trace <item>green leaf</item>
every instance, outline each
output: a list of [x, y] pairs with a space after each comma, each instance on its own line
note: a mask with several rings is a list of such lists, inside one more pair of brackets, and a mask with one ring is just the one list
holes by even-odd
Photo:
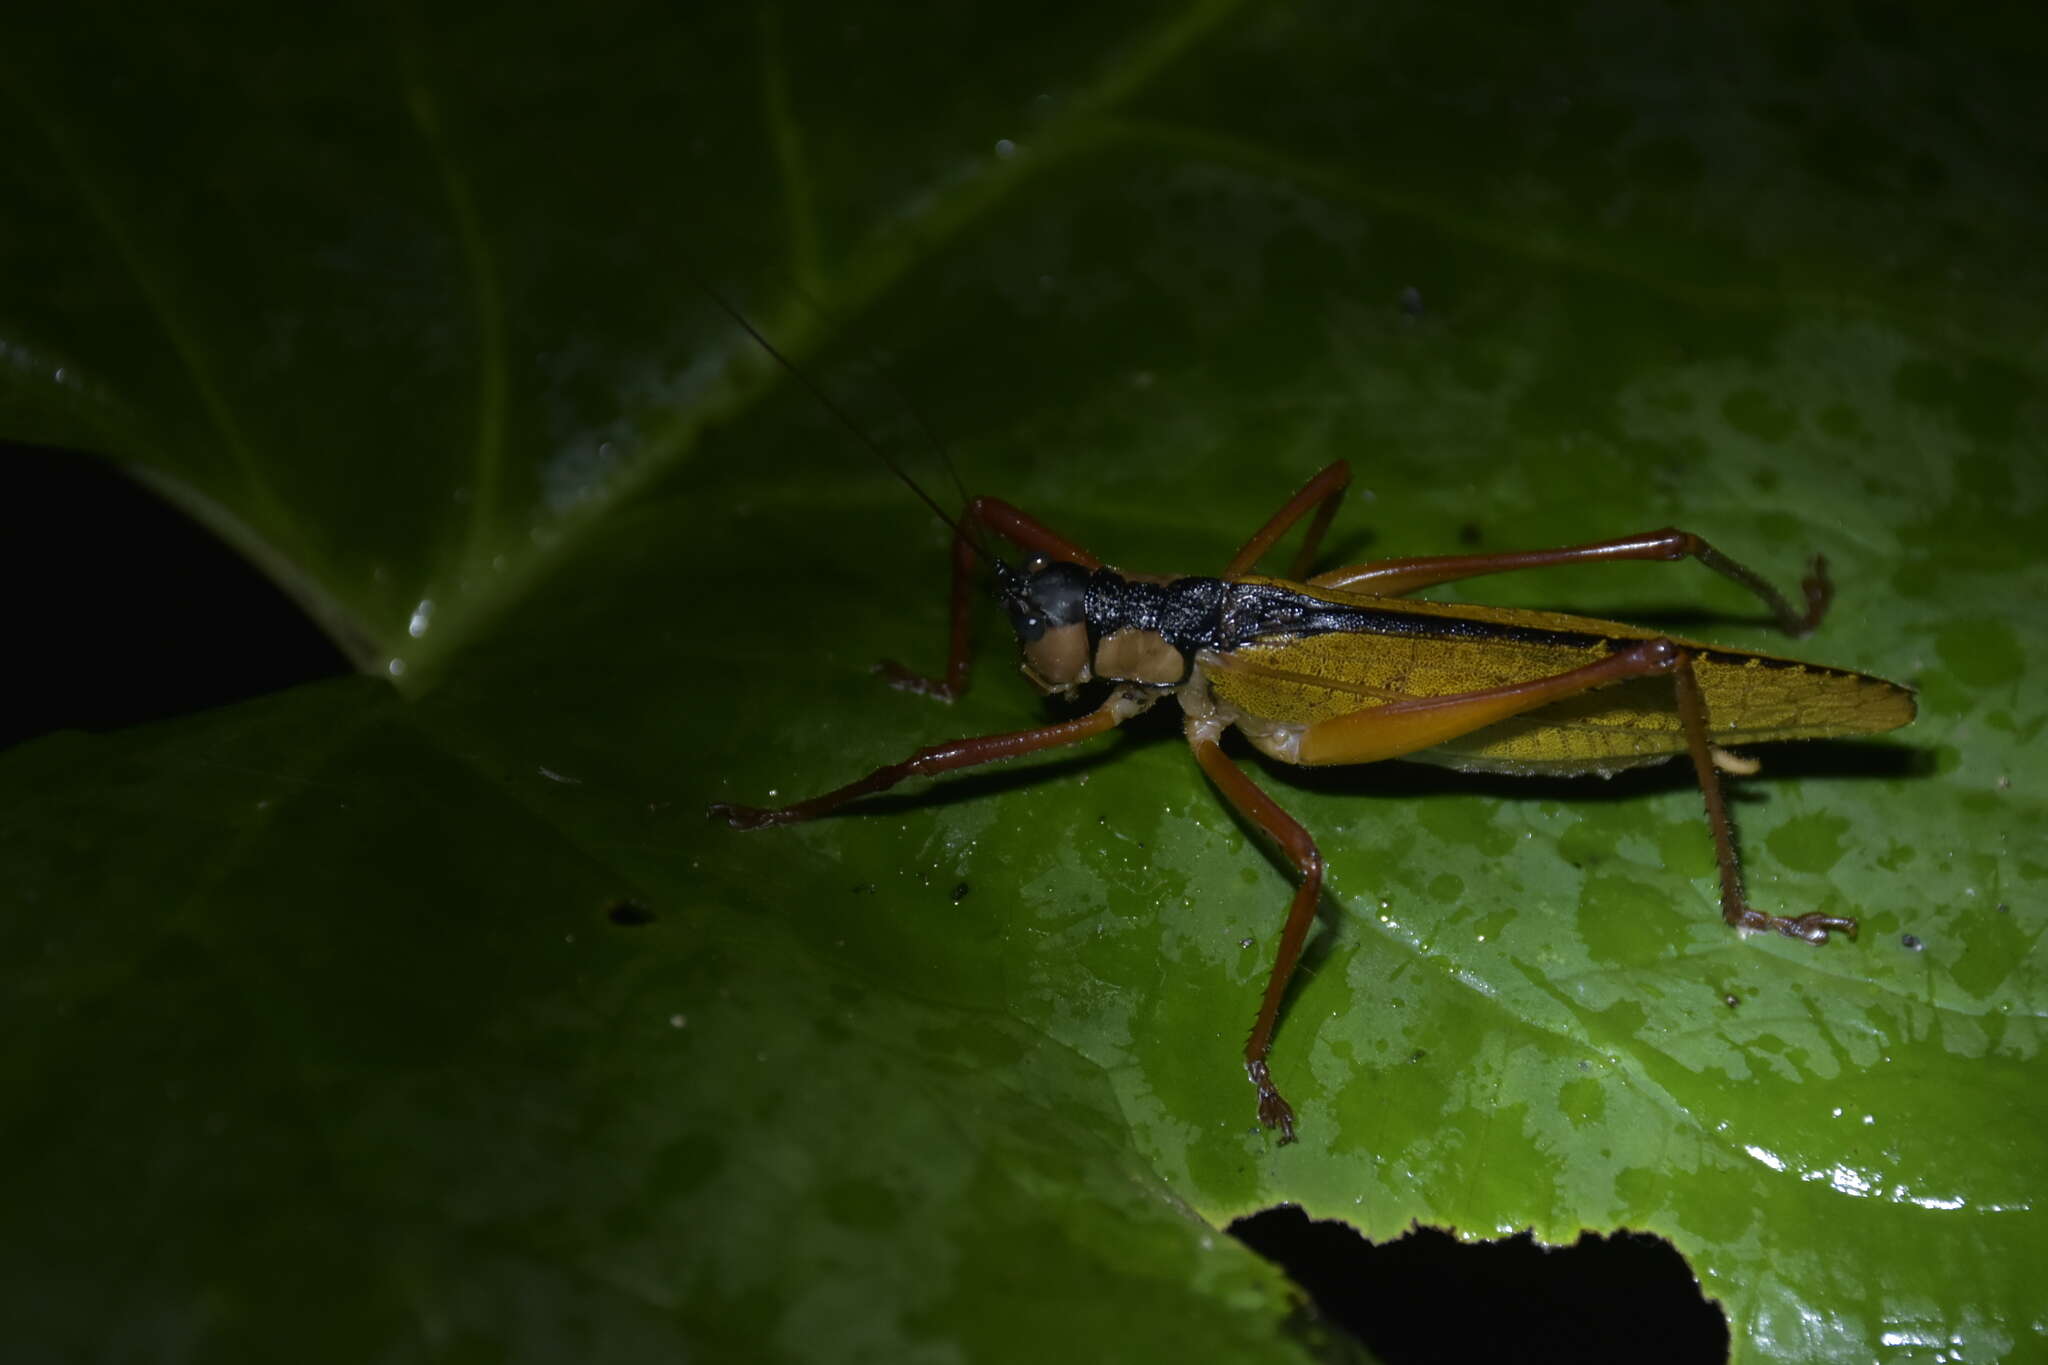
[[[997, 1358], [1300, 1355], [1278, 1276], [1213, 1229], [1281, 1200], [1387, 1239], [1419, 1219], [1471, 1236], [1634, 1227], [1671, 1237], [1724, 1308], [1743, 1360], [1990, 1358], [2040, 1347], [2044, 818], [2048, 574], [2028, 537], [2048, 509], [2035, 21], [1654, 13], [1619, 4], [1537, 16], [1209, 5], [1143, 13], [643, 12], [99, 19], [68, 11], [5, 21], [0, 435], [106, 452], [169, 493], [293, 589], [371, 675], [117, 736], [56, 736], [0, 757], [8, 974], [5, 1313], [29, 1355], [303, 1356]], [[1771, 751], [1737, 806], [1756, 901], [1859, 916], [1857, 942], [1740, 941], [1717, 922], [1711, 849], [1683, 773], [1581, 784], [1470, 779], [1399, 766], [1313, 775], [1242, 761], [1321, 841], [1331, 894], [1272, 1062], [1303, 1123], [1291, 1148], [1256, 1129], [1239, 1059], [1288, 892], [1284, 872], [1203, 784], [1166, 722], [1075, 751], [872, 801], [835, 820], [741, 835], [703, 818], [708, 803], [809, 796], [936, 740], [1041, 723], [988, 620], [973, 692], [951, 709], [879, 685], [874, 659], [940, 660], [946, 530], [705, 296], [700, 277], [730, 296], [943, 501], [954, 495], [907, 412], [941, 432], [965, 476], [1132, 570], [1210, 572], [1296, 485], [1340, 456], [1360, 471], [1333, 545], [1349, 559], [1566, 543], [1677, 522], [1787, 583], [1818, 549], [1842, 590], [1808, 656], [1915, 683], [1923, 720], [1898, 738]], [[1692, 567], [1635, 566], [1475, 581], [1470, 598], [1640, 618], [1741, 646], [1783, 650], [1736, 591]]]

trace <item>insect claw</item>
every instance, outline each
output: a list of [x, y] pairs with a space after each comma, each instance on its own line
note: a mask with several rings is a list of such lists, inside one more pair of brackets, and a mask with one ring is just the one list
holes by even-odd
[[775, 819], [776, 812], [764, 809], [726, 803], [715, 803], [707, 809], [707, 818], [725, 820], [731, 828], [741, 830], [755, 829], [780, 822]]
[[1779, 917], [1745, 907], [1734, 926], [1746, 930], [1769, 930], [1816, 945], [1827, 944], [1831, 930], [1855, 937], [1858, 931], [1858, 922], [1852, 918], [1812, 912], [1793, 918]]
[[1813, 559], [1810, 572], [1802, 581], [1801, 587], [1806, 600], [1807, 611], [1803, 617], [1786, 623], [1788, 631], [1796, 637], [1803, 637], [1816, 629], [1825, 615], [1834, 595], [1834, 589], [1828, 570], [1825, 555], [1816, 554]]
[[891, 688], [932, 697], [950, 703], [957, 695], [955, 689], [946, 682], [913, 671], [893, 660], [884, 659], [875, 665], [873, 671], [882, 675]]
[[1856, 936], [1859, 927], [1856, 919], [1815, 912], [1811, 912], [1789, 922], [1795, 926], [1795, 935], [1815, 944], [1827, 943], [1830, 930], [1839, 931], [1852, 938]]
[[1261, 1124], [1268, 1128], [1279, 1128], [1279, 1145], [1286, 1145], [1295, 1141], [1293, 1110], [1272, 1084], [1266, 1063], [1262, 1060], [1247, 1062], [1247, 1072], [1259, 1094], [1258, 1114]]

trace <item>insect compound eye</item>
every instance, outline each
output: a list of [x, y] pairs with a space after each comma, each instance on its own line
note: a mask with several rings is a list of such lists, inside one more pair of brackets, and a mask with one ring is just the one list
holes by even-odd
[[1086, 620], [1085, 600], [1091, 574], [1079, 565], [1065, 562], [1053, 562], [1031, 576], [1027, 588], [1027, 598], [1050, 627], [1080, 624]]
[[1000, 597], [1018, 637], [1027, 643], [1039, 639], [1047, 630], [1083, 623], [1090, 572], [1078, 565], [1036, 556], [1026, 564], [1024, 574], [1013, 571], [999, 575]]

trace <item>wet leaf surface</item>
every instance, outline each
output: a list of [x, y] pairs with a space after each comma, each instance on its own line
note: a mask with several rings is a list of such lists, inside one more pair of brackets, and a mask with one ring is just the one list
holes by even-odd
[[[0, 390], [6, 434], [118, 457], [274, 572], [371, 674], [109, 737], [55, 736], [0, 756], [10, 1033], [5, 1202], [22, 1226], [0, 1280], [27, 1351], [261, 1358], [286, 1331], [311, 1356], [984, 1358], [1302, 1351], [1279, 1279], [1213, 1228], [1281, 1200], [1385, 1239], [1418, 1220], [1475, 1236], [1633, 1227], [1670, 1237], [1726, 1309], [1740, 1359], [1977, 1359], [2039, 1345], [2043, 877], [2044, 571], [2026, 532], [2044, 513], [2039, 150], [2025, 32], [1589, 7], [1545, 19], [1211, 6], [999, 26], [984, 17], [578, 14], [390, 24], [9, 21]], [[1788, 584], [1817, 549], [1842, 587], [1834, 616], [1797, 653], [1916, 684], [1923, 720], [1896, 738], [1771, 751], [1737, 805], [1756, 901], [1861, 917], [1857, 942], [1739, 941], [1717, 923], [1711, 850], [1683, 774], [1524, 784], [1399, 767], [1307, 775], [1241, 760], [1322, 841], [1331, 894], [1274, 1052], [1303, 1140], [1275, 1148], [1236, 1065], [1286, 899], [1284, 872], [1201, 782], [1170, 722], [797, 828], [739, 835], [703, 818], [709, 802], [806, 796], [935, 740], [1041, 722], [989, 620], [975, 690], [951, 708], [880, 686], [875, 659], [940, 660], [946, 530], [705, 298], [696, 276], [727, 293], [945, 501], [954, 495], [907, 412], [941, 432], [965, 475], [1130, 569], [1208, 572], [1316, 467], [1342, 456], [1360, 471], [1333, 544], [1347, 558], [1558, 544], [1678, 522]], [[1655, 621], [1737, 646], [1783, 649], [1736, 592], [1696, 569], [1640, 566], [1483, 580], [1461, 596]]]

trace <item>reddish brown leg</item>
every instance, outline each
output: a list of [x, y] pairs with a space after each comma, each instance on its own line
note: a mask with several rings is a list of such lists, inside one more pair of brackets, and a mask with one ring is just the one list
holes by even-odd
[[1512, 686], [1370, 707], [1313, 724], [1299, 738], [1297, 761], [1312, 765], [1367, 763], [1415, 753], [1558, 700], [1630, 678], [1663, 675], [1673, 676], [1679, 720], [1704, 800], [1717, 855], [1724, 920], [1741, 929], [1768, 929], [1812, 943], [1826, 943], [1830, 929], [1854, 934], [1855, 920], [1815, 913], [1788, 919], [1756, 910], [1746, 904], [1732, 828], [1713, 757], [1707, 708], [1687, 651], [1662, 637], [1641, 642], [1581, 668]]
[[861, 779], [811, 799], [780, 808], [767, 809], [724, 803], [711, 806], [708, 814], [725, 819], [732, 828], [747, 830], [806, 821], [823, 816], [852, 800], [888, 789], [911, 777], [926, 776], [984, 764], [1082, 741], [1110, 730], [1151, 705], [1157, 695], [1119, 689], [1097, 710], [1081, 718], [1033, 730], [961, 740], [921, 750], [905, 760], [877, 769]]
[[1723, 920], [1736, 928], [1773, 931], [1814, 944], [1825, 944], [1832, 929], [1854, 936], [1859, 926], [1854, 919], [1813, 912], [1793, 918], [1772, 915], [1747, 905], [1732, 823], [1726, 811], [1719, 774], [1714, 763], [1708, 733], [1708, 717], [1704, 699], [1689, 657], [1681, 651], [1673, 674], [1680, 718], [1686, 734], [1689, 755], [1702, 791], [1720, 873]]
[[1756, 594], [1775, 614], [1782, 629], [1800, 637], [1817, 627], [1833, 595], [1824, 557], [1816, 556], [1802, 586], [1806, 609], [1800, 611], [1759, 574], [1722, 553], [1695, 534], [1672, 527], [1642, 534], [1558, 549], [1476, 555], [1418, 557], [1382, 561], [1335, 570], [1309, 580], [1312, 586], [1339, 588], [1385, 596], [1399, 596], [1439, 584], [1495, 573], [1579, 563], [1621, 560], [1676, 561], [1691, 557]]
[[956, 524], [952, 545], [952, 568], [950, 646], [944, 680], [915, 672], [892, 660], [884, 660], [876, 667], [893, 687], [951, 701], [964, 691], [969, 677], [977, 560], [984, 551], [974, 538], [974, 529], [982, 526], [1026, 550], [1094, 569], [1102, 567], [1098, 559], [1008, 503], [988, 496], [972, 499]]
[[1319, 904], [1324, 864], [1310, 834], [1224, 756], [1213, 735], [1191, 719], [1188, 723], [1188, 738], [1196, 759], [1212, 782], [1245, 818], [1272, 837], [1300, 875], [1301, 880], [1290, 906], [1262, 1003], [1244, 1054], [1248, 1075], [1258, 1091], [1258, 1118], [1265, 1127], [1278, 1127], [1282, 1145], [1295, 1140], [1293, 1111], [1269, 1078], [1268, 1058], [1281, 1006], [1303, 950]]
[[1323, 536], [1337, 508], [1339, 497], [1352, 478], [1348, 463], [1340, 460], [1325, 468], [1300, 490], [1240, 548], [1224, 571], [1224, 577], [1237, 577], [1246, 573], [1313, 506], [1316, 512], [1290, 571], [1291, 578], [1300, 578], [1312, 563]]

